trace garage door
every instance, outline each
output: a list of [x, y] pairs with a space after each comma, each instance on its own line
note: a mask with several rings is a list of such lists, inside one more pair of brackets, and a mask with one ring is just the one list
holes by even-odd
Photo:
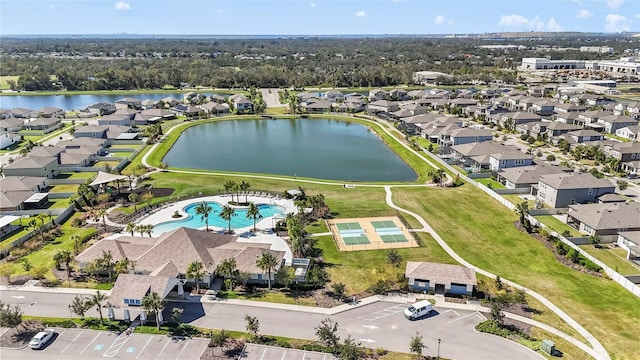
[[452, 283], [450, 292], [451, 294], [462, 295], [466, 294], [466, 285], [460, 284], [454, 284]]

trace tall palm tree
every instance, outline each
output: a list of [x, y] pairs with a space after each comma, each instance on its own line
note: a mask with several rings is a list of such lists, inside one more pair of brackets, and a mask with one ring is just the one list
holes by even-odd
[[74, 258], [70, 250], [62, 250], [57, 252], [54, 256], [54, 258], [58, 258], [55, 260], [60, 263], [64, 263], [69, 287], [70, 285], [71, 261], [72, 262]]
[[256, 264], [262, 271], [267, 271], [268, 277], [268, 289], [271, 290], [271, 275], [272, 271], [278, 266], [277, 260], [274, 255], [267, 251], [263, 252], [261, 257], [256, 260]]
[[147, 224], [145, 225], [144, 226], [144, 232], [148, 234], [149, 237], [151, 237], [154, 227], [154, 225], [152, 224]]
[[77, 255], [79, 251], [79, 244], [80, 238], [77, 234], [73, 234], [71, 235], [70, 236], [70, 240], [73, 242], [74, 246], [74, 254]]
[[437, 186], [442, 186], [442, 181], [447, 178], [443, 169], [438, 168], [429, 172], [428, 174], [434, 184], [435, 183], [439, 185]]
[[231, 233], [231, 218], [238, 215], [235, 213], [235, 209], [228, 205], [225, 205], [220, 212], [219, 215], [221, 218], [228, 221], [228, 232]]
[[108, 298], [106, 294], [102, 293], [98, 290], [95, 295], [94, 295], [88, 300], [87, 304], [89, 307], [92, 306], [96, 306], [96, 310], [98, 311], [101, 325], [103, 324], [103, 318], [101, 309], [103, 305], [103, 304]]
[[247, 208], [246, 218], [254, 220], [253, 221], [253, 232], [256, 232], [256, 221], [263, 218], [259, 211], [259, 209], [254, 202], [250, 203], [248, 209]]
[[238, 273], [236, 262], [235, 258], [227, 258], [217, 267], [215, 271], [218, 276], [222, 276], [226, 282], [227, 278], [231, 281], [230, 286], [230, 290], [234, 289], [233, 284], [233, 279]]
[[156, 315], [156, 319], [157, 329], [160, 330], [159, 313], [164, 310], [165, 301], [155, 292], [151, 292], [143, 297], [141, 304], [146, 313], [152, 313]]
[[192, 278], [195, 280], [197, 293], [199, 293], [200, 287], [200, 280], [205, 273], [204, 266], [202, 262], [197, 261], [193, 261], [188, 265], [186, 273], [187, 278]]
[[144, 236], [145, 229], [145, 225], [140, 224], [135, 226], [135, 231], [139, 232], [141, 237]]
[[224, 184], [223, 186], [225, 190], [225, 192], [230, 193], [232, 197], [231, 201], [233, 202], [233, 193], [235, 189], [236, 185], [236, 183], [235, 182], [231, 180], [227, 180]]
[[[241, 181], [241, 182], [238, 186], [239, 190], [245, 193], [245, 203], [248, 203], [248, 191], [251, 187], [251, 184], [247, 182], [243, 181]], [[238, 201], [239, 203], [239, 198]]]
[[207, 231], [209, 231], [208, 224], [208, 218], [210, 213], [214, 212], [211, 207], [207, 202], [203, 201], [196, 205], [195, 210], [196, 215], [201, 215], [201, 220], [205, 222], [206, 230]]
[[112, 269], [114, 264], [113, 260], [113, 256], [111, 252], [112, 251], [106, 251], [102, 250], [102, 256], [99, 258], [97, 260], [99, 266], [104, 272], [105, 270], [108, 272], [108, 276], [109, 280], [111, 280], [112, 274]]
[[131, 268], [132, 270], [135, 266], [135, 262], [125, 257], [125, 258], [120, 260], [115, 263], [114, 267], [114, 271], [116, 274], [120, 274], [127, 273]]
[[138, 211], [137, 210], [137, 204], [139, 200], [139, 196], [137, 193], [133, 193], [133, 192], [128, 195], [128, 200], [133, 203], [134, 207], [134, 212]]
[[127, 223], [125, 228], [124, 231], [128, 233], [131, 233], [131, 236], [134, 236], [134, 232], [136, 229], [136, 224], [132, 222], [128, 222], [130, 223]]
[[97, 216], [102, 218], [103, 227], [106, 232], [106, 213], [107, 215], [106, 209], [102, 208], [100, 208], [97, 212]]

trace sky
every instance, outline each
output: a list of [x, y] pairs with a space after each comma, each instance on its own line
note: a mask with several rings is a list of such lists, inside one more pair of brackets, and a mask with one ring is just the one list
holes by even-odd
[[232, 35], [342, 35], [371, 34], [456, 34], [521, 31], [571, 31], [615, 33], [620, 32], [640, 32], [640, 0], [120, 0], [0, 0], [0, 35], [25, 34], [111, 34]]

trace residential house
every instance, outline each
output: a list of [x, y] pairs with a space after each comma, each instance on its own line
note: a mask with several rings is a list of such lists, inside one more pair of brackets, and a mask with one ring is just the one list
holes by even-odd
[[473, 99], [457, 98], [452, 100], [448, 101], [448, 104], [452, 107], [459, 107], [464, 108], [477, 105], [478, 101]]
[[319, 113], [330, 112], [332, 108], [332, 106], [331, 102], [323, 100], [311, 100], [306, 103], [306, 104], [303, 108], [305, 109], [304, 110], [310, 113]]
[[165, 108], [171, 108], [179, 104], [180, 102], [179, 100], [172, 97], [166, 97], [159, 100], [159, 103], [163, 105], [162, 107]]
[[403, 110], [407, 111], [411, 114], [410, 116], [414, 115], [418, 115], [425, 114], [429, 112], [429, 107], [421, 105], [417, 103], [413, 102], [406, 105], [401, 109], [397, 111], [403, 111]]
[[39, 117], [51, 118], [52, 117], [64, 117], [65, 113], [64, 109], [52, 107], [44, 107], [36, 111], [39, 115]]
[[226, 103], [226, 97], [225, 97], [221, 95], [216, 94], [212, 94], [209, 98], [210, 98], [210, 100], [216, 103], [217, 103], [221, 104]]
[[508, 189], [519, 189], [523, 188], [532, 190], [531, 192], [534, 196], [537, 191], [537, 186], [542, 175], [559, 174], [570, 172], [574, 170], [564, 167], [551, 165], [543, 163], [537, 165], [518, 167], [506, 168], [499, 171], [497, 175], [498, 181], [502, 183]]
[[26, 122], [24, 126], [26, 130], [33, 130], [42, 131], [43, 134], [47, 134], [56, 130], [63, 127], [62, 120], [56, 117], [43, 117], [41, 118], [34, 119]]
[[464, 166], [469, 167], [471, 171], [476, 172], [490, 169], [490, 158], [491, 154], [503, 153], [506, 152], [517, 151], [516, 148], [500, 144], [493, 141], [486, 141], [484, 142], [478, 142], [456, 145], [451, 147], [453, 158], [462, 162]]
[[638, 121], [628, 116], [624, 115], [608, 115], [610, 116], [601, 117], [596, 121], [604, 126], [604, 131], [611, 134], [615, 134], [617, 130], [629, 126], [638, 126]]
[[378, 100], [370, 103], [366, 105], [367, 113], [377, 113], [382, 112], [391, 113], [399, 110], [399, 103], [386, 100]]
[[201, 116], [204, 112], [204, 110], [200, 107], [202, 106], [194, 105], [189, 105], [185, 111], [182, 113], [188, 118], [192, 118]]
[[5, 149], [11, 146], [20, 142], [22, 138], [23, 137], [19, 134], [14, 132], [8, 132], [4, 130], [0, 130], [0, 149]]
[[[452, 130], [448, 131], [448, 136], [450, 140], [450, 146], [479, 142], [490, 141], [493, 139], [493, 132], [488, 129], [464, 128], [457, 128]], [[445, 143], [443, 140], [443, 146]]]
[[551, 92], [555, 91], [555, 87], [551, 86], [532, 86], [527, 89], [527, 93], [529, 96], [538, 97], [545, 97], [551, 94]]
[[640, 142], [615, 142], [608, 146], [605, 150], [610, 156], [623, 162], [633, 161], [640, 160]]
[[243, 95], [239, 95], [241, 96], [231, 96], [230, 99], [233, 102], [236, 112], [252, 112], [253, 110], [253, 103]]
[[141, 100], [136, 99], [132, 98], [123, 98], [115, 101], [115, 105], [117, 109], [131, 109], [142, 110], [142, 104]]
[[370, 102], [375, 102], [375, 101], [388, 99], [389, 95], [390, 94], [386, 91], [381, 89], [373, 89], [369, 91], [368, 97]]
[[640, 259], [640, 231], [623, 231], [618, 233], [617, 245], [621, 248], [627, 250], [627, 260], [638, 262]]
[[558, 137], [558, 140], [562, 138], [566, 140], [571, 144], [579, 144], [588, 142], [599, 141], [604, 140], [604, 136], [603, 134], [593, 130], [577, 130], [575, 131], [570, 131], [565, 134]]
[[388, 96], [389, 100], [396, 101], [404, 101], [409, 99], [409, 97], [407, 91], [400, 89], [394, 89], [390, 91], [389, 90]]
[[228, 114], [230, 113], [230, 109], [228, 104], [224, 103], [220, 103], [212, 101], [212, 102], [207, 103], [200, 106], [207, 114], [212, 115], [217, 115]]
[[515, 150], [511, 151], [491, 154], [490, 153], [489, 158], [490, 169], [495, 172], [508, 168], [525, 166], [529, 166], [533, 164], [533, 155], [523, 153], [519, 151]]
[[49, 157], [34, 157], [29, 156], [16, 159], [13, 163], [9, 164], [4, 167], [4, 176], [27, 176], [40, 177], [53, 178], [59, 174], [58, 165], [58, 158], [53, 156]]
[[10, 132], [17, 132], [23, 129], [24, 123], [24, 119], [20, 118], [10, 117], [8, 118], [0, 119], [0, 129], [1, 131]]
[[613, 115], [613, 112], [598, 110], [593, 111], [587, 111], [579, 114], [577, 119], [574, 120], [574, 124], [583, 127], [590, 124], [594, 124], [598, 122], [598, 119], [608, 116]]
[[583, 112], [587, 110], [587, 107], [580, 105], [579, 105], [572, 103], [558, 103], [556, 102], [554, 107], [554, 111], [558, 114], [563, 114], [576, 113]]
[[115, 113], [117, 109], [116, 110], [116, 106], [114, 103], [104, 102], [99, 102], [88, 106], [86, 109], [87, 112], [95, 114], [99, 116], [103, 116]]
[[141, 109], [144, 110], [152, 109], [156, 109], [159, 101], [148, 99], [141, 101]]
[[547, 126], [551, 123], [547, 121], [540, 121], [538, 122], [532, 122], [516, 125], [515, 129], [518, 133], [536, 137], [547, 132]]
[[500, 122], [503, 127], [506, 127], [510, 122], [514, 129], [518, 125], [531, 122], [539, 122], [543, 119], [541, 116], [534, 113], [526, 112], [517, 112], [513, 113], [505, 113], [500, 116]]
[[555, 121], [547, 124], [546, 134], [551, 137], [559, 136], [567, 133], [573, 131], [579, 131], [581, 128], [578, 126], [557, 121]]
[[[0, 235], [2, 238], [6, 238], [14, 232], [19, 230], [22, 228], [19, 224], [14, 225], [13, 222], [20, 219], [20, 216], [6, 215], [0, 215]], [[2, 203], [0, 202], [0, 208]]]
[[558, 103], [554, 101], [545, 99], [541, 99], [533, 103], [531, 107], [531, 111], [539, 115], [544, 116], [548, 116], [553, 114], [554, 112], [555, 107]]
[[0, 189], [3, 191], [20, 191], [43, 192], [47, 190], [46, 177], [19, 176], [7, 176], [0, 179]]
[[48, 202], [48, 193], [35, 193], [29, 190], [25, 191], [20, 190], [14, 191], [9, 191], [2, 188], [0, 191], [0, 212], [5, 212], [25, 210], [38, 209]]
[[336, 111], [341, 112], [354, 113], [362, 111], [365, 109], [365, 105], [364, 101], [359, 98], [355, 97], [351, 97], [347, 99], [336, 108]]
[[576, 112], [569, 112], [567, 113], [557, 112], [554, 116], [554, 120], [557, 122], [561, 122], [567, 124], [575, 124], [576, 119], [578, 119], [580, 113]]
[[475, 271], [471, 268], [456, 265], [436, 263], [407, 261], [405, 275], [408, 281], [410, 291], [428, 292], [442, 295], [447, 294], [471, 296], [477, 283]]
[[618, 202], [614, 203], [582, 204], [574, 205], [570, 205], [567, 215], [567, 223], [578, 229], [581, 232], [590, 236], [595, 236], [616, 235], [620, 232], [640, 231], [640, 202]]
[[541, 175], [538, 186], [537, 200], [554, 208], [563, 208], [573, 204], [587, 203], [590, 202], [595, 203], [601, 195], [615, 192], [615, 186], [608, 179], [599, 179], [588, 173], [564, 173], [558, 174]]
[[110, 125], [130, 126], [132, 123], [132, 119], [134, 118], [135, 114], [132, 115], [124, 113], [118, 114], [119, 113], [115, 113], [108, 115], [104, 116], [96, 122], [101, 126]]
[[633, 125], [631, 126], [627, 126], [616, 130], [615, 135], [632, 141], [639, 141], [638, 134], [640, 134], [640, 127], [637, 125]]
[[323, 96], [326, 100], [327, 101], [332, 102], [336, 102], [340, 103], [344, 101], [345, 97], [343, 93], [339, 91], [328, 91], [323, 94]]
[[86, 125], [75, 130], [74, 135], [75, 138], [81, 138], [85, 137], [92, 138], [101, 138], [106, 139], [107, 135], [108, 127], [104, 125]]
[[16, 118], [30, 118], [30, 114], [34, 112], [34, 110], [25, 108], [14, 108], [10, 110], [11, 115]]

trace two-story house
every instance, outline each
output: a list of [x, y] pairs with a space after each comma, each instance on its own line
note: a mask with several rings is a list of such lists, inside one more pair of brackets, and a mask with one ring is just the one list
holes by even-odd
[[503, 169], [515, 167], [529, 166], [533, 164], [533, 155], [523, 153], [519, 151], [511, 151], [507, 152], [504, 152], [492, 154], [489, 157], [490, 169], [495, 172], [497, 172]]
[[554, 208], [563, 208], [573, 204], [586, 203], [590, 202], [595, 203], [600, 196], [604, 194], [614, 193], [616, 187], [608, 179], [599, 179], [588, 173], [563, 173], [559, 174], [542, 175], [538, 183], [538, 187], [537, 200]]

